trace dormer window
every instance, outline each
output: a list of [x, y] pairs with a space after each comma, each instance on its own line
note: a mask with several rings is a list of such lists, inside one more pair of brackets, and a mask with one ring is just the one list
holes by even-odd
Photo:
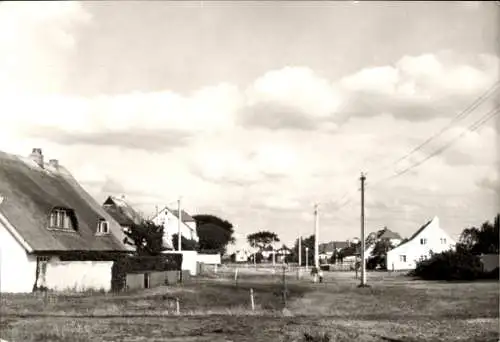
[[76, 219], [73, 211], [69, 209], [60, 208], [56, 208], [51, 211], [49, 219], [49, 229], [56, 229], [73, 231], [76, 230]]
[[97, 233], [100, 234], [108, 234], [109, 232], [109, 224], [107, 220], [102, 219], [98, 221]]

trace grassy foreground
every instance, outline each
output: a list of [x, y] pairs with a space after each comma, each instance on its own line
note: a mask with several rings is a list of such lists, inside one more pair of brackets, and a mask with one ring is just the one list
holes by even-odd
[[[287, 280], [287, 309], [283, 312], [282, 284], [280, 276], [267, 274], [245, 275], [237, 284], [231, 277], [199, 280], [177, 287], [164, 287], [123, 295], [98, 294], [90, 295], [51, 295], [47, 297], [30, 295], [2, 295], [1, 306], [0, 337], [10, 342], [30, 341], [131, 341], [306, 341], [313, 336], [309, 341], [321, 341], [318, 335], [328, 335], [331, 341], [498, 341], [498, 329], [499, 287], [497, 282], [451, 283], [414, 281], [405, 277], [374, 274], [369, 275], [370, 288], [358, 288], [352, 273], [329, 273], [324, 284], [312, 284], [306, 279], [299, 281], [290, 276]], [[255, 291], [255, 312], [250, 309], [250, 287]], [[175, 298], [179, 298], [180, 318], [176, 313]]]

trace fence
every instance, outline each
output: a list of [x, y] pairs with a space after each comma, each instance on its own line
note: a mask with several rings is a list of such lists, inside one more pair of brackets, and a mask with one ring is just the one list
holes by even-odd
[[[222, 266], [228, 268], [240, 268], [245, 269], [249, 268], [258, 269], [282, 269], [283, 265], [286, 265], [287, 269], [296, 271], [299, 267], [298, 264], [294, 263], [285, 264], [281, 263], [277, 263], [274, 265], [271, 263], [261, 263], [257, 264], [247, 263], [226, 263]], [[355, 267], [356, 261], [345, 261], [341, 263], [331, 264], [322, 264], [320, 265], [324, 271], [354, 271]], [[310, 270], [315, 265], [308, 265], [307, 269]], [[302, 270], [306, 270], [306, 266], [302, 266]]]

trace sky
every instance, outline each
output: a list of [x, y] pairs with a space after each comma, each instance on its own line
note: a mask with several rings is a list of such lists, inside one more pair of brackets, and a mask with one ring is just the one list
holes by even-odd
[[[366, 232], [386, 227], [408, 237], [425, 222], [438, 215], [442, 228], [456, 238], [464, 228], [492, 219], [499, 210], [500, 185], [498, 151], [500, 123], [498, 115], [473, 132], [466, 129], [498, 104], [499, 90], [477, 108], [431, 142], [402, 161], [395, 162], [437, 132], [498, 81], [500, 6], [494, 2], [381, 2], [345, 1], [323, 2], [235, 2], [102, 1], [96, 2], [1, 2], [0, 7], [0, 150], [27, 156], [35, 146], [42, 149], [46, 159], [58, 159], [99, 202], [109, 195], [125, 195], [128, 201], [147, 216], [155, 212], [155, 206], [175, 206], [178, 198], [190, 214], [214, 214], [234, 223], [238, 247], [243, 246], [246, 235], [259, 230], [275, 231], [284, 243], [291, 245], [298, 235], [308, 236], [314, 233], [313, 203], [319, 203], [319, 235], [322, 242], [360, 237], [360, 173], [366, 172]], [[379, 182], [428, 156], [458, 135], [462, 136], [451, 147], [399, 177]]]

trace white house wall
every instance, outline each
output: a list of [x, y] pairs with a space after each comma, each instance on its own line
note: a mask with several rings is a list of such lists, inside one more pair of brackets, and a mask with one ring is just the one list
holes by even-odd
[[[178, 234], [178, 223], [179, 221], [177, 217], [171, 213], [165, 210], [153, 219], [153, 222], [157, 225], [163, 226], [164, 230], [163, 242], [164, 246], [172, 248], [172, 237], [174, 234]], [[196, 231], [196, 222], [182, 222], [181, 227], [181, 234], [184, 238], [193, 240], [198, 241], [198, 237]]]
[[197, 254], [197, 262], [205, 264], [220, 265], [221, 263], [221, 258], [220, 254]]
[[27, 254], [25, 250], [5, 227], [0, 222], [0, 292], [5, 293], [27, 293], [32, 291], [36, 276], [36, 257]]
[[47, 264], [46, 277], [46, 287], [51, 290], [58, 291], [70, 290], [75, 291], [100, 290], [111, 291], [111, 282], [113, 261], [74, 261], [68, 262], [52, 261]]
[[[408, 270], [416, 268], [416, 263], [423, 257], [429, 258], [431, 252], [438, 253], [454, 248], [455, 242], [439, 225], [439, 219], [435, 218], [430, 224], [413, 239], [391, 250], [387, 254], [387, 265], [388, 269], [401, 270]], [[427, 239], [426, 244], [421, 244], [421, 238]], [[406, 261], [401, 260], [401, 256], [406, 256]], [[446, 243], [442, 243], [442, 239], [446, 239]]]
[[187, 251], [183, 250], [181, 251], [165, 251], [162, 253], [167, 254], [177, 254], [181, 253], [182, 255], [182, 262], [181, 269], [184, 271], [189, 271], [189, 272], [191, 276], [195, 276], [197, 273], [197, 267], [198, 253], [195, 251]]

